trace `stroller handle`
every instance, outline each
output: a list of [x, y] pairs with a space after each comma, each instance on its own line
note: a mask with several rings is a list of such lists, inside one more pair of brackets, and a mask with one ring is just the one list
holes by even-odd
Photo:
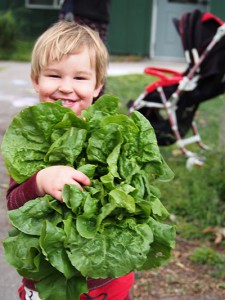
[[168, 77], [165, 73], [170, 74], [174, 76], [182, 77], [182, 74], [180, 72], [173, 70], [165, 68], [149, 67], [148, 67], [144, 69], [144, 72], [147, 74], [151, 75], [156, 76], [162, 79], [167, 79]]
[[147, 86], [145, 90], [148, 92], [151, 92], [160, 86], [168, 86], [172, 84], [178, 84], [182, 78], [182, 74], [180, 72], [164, 68], [148, 67], [144, 69], [144, 71], [145, 73], [160, 78], [160, 80], [151, 84]]

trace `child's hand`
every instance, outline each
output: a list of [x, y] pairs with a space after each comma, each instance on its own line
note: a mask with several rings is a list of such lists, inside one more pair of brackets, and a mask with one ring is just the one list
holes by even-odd
[[90, 180], [86, 175], [79, 171], [78, 171], [71, 167], [65, 166], [53, 166], [40, 170], [37, 174], [36, 180], [37, 184], [38, 194], [40, 197], [46, 195], [44, 194], [49, 194], [59, 201], [62, 201], [62, 190], [65, 184], [73, 184], [77, 186], [82, 190], [82, 185], [90, 185]]

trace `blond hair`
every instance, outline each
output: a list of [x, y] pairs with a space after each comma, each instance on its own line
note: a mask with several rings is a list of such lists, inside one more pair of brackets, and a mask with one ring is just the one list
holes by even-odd
[[41, 71], [49, 65], [50, 62], [59, 61], [66, 55], [72, 54], [77, 52], [84, 47], [87, 47], [89, 50], [92, 67], [96, 69], [96, 84], [97, 88], [100, 84], [104, 84], [108, 63], [108, 52], [105, 46], [98, 33], [86, 26], [80, 25], [73, 22], [61, 21], [55, 23], [38, 38], [34, 46], [32, 54], [31, 67], [31, 77], [37, 81]]

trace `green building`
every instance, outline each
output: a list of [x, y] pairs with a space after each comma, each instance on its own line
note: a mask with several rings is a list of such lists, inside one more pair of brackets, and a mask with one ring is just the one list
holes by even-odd
[[[111, 15], [111, 21], [109, 25], [108, 44], [110, 54], [127, 55], [138, 55], [161, 59], [182, 59], [183, 53], [180, 39], [173, 24], [173, 18], [179, 18], [182, 13], [198, 9], [212, 13], [223, 20], [225, 20], [225, 1], [217, 0], [206, 1], [198, 0], [118, 0], [112, 0]], [[58, 15], [60, 6], [60, 0], [0, 0], [0, 13], [10, 9], [16, 13], [19, 27], [23, 28], [23, 35], [28, 38], [37, 36], [58, 19]]]

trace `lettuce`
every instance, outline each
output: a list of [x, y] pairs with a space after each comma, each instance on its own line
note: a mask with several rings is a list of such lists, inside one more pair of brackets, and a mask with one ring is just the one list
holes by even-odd
[[161, 155], [156, 140], [154, 131], [148, 120], [138, 112], [133, 112], [129, 117], [118, 113], [118, 98], [111, 95], [105, 95], [83, 112], [83, 119], [79, 118], [68, 108], [63, 107], [60, 103], [41, 103], [23, 110], [13, 119], [4, 136], [2, 144], [2, 151], [5, 163], [9, 173], [18, 183], [22, 183], [40, 169], [54, 165], [68, 165], [85, 173], [91, 180], [91, 186], [86, 186], [83, 191], [73, 185], [65, 185], [62, 192], [63, 204], [49, 195], [29, 201], [21, 208], [8, 212], [13, 229], [3, 243], [6, 259], [21, 275], [38, 281], [36, 286], [42, 300], [54, 300], [59, 299], [66, 300], [79, 299], [79, 295], [87, 290], [85, 277], [98, 278], [119, 277], [135, 270], [147, 270], [162, 265], [170, 256], [175, 243], [175, 231], [173, 226], [163, 223], [168, 216], [168, 212], [159, 199], [160, 193], [153, 185], [155, 180], [167, 181], [172, 179], [173, 174]]

